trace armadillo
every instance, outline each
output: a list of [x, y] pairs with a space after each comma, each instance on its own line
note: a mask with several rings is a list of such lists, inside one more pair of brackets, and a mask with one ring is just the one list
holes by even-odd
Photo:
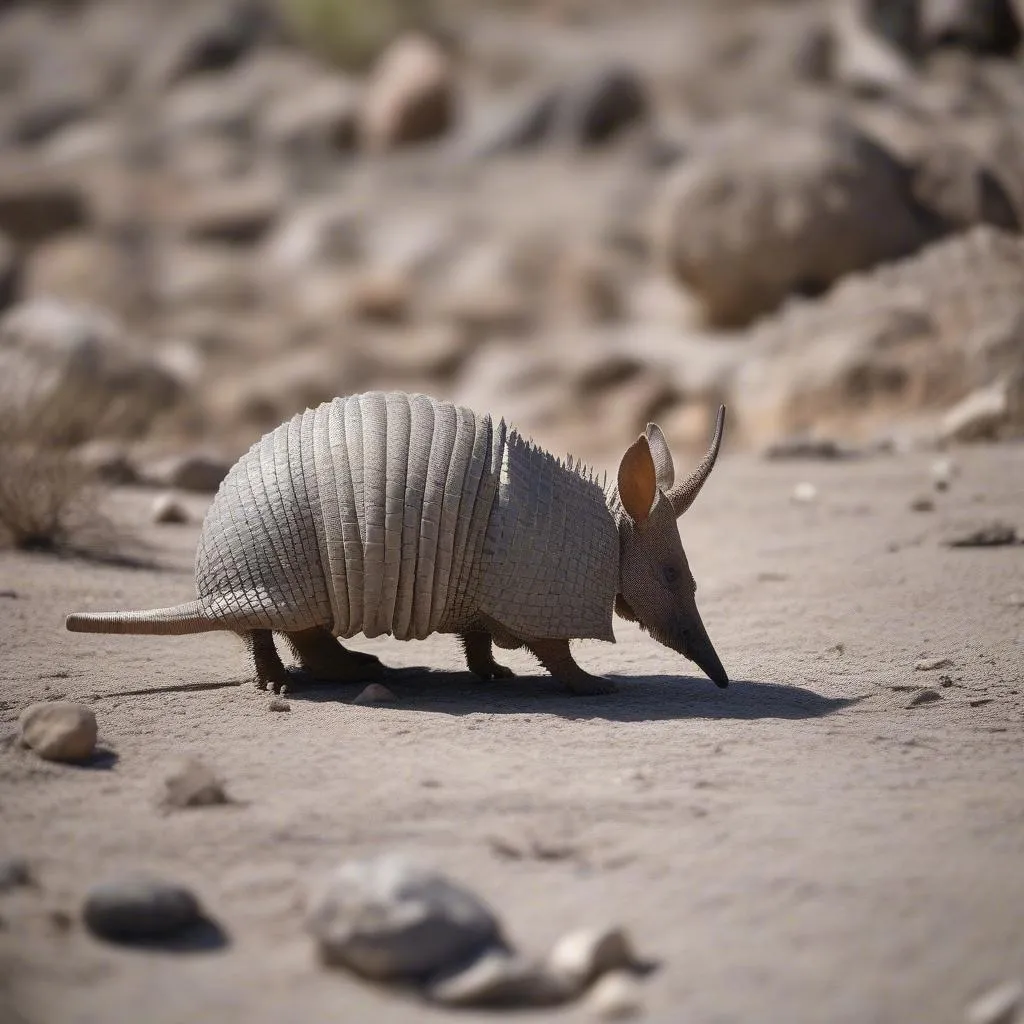
[[177, 606], [144, 611], [84, 612], [67, 616], [69, 631], [176, 635], [223, 629], [242, 635], [254, 659], [258, 686], [280, 692], [294, 677], [281, 662], [272, 634], [284, 634], [296, 653], [303, 675], [321, 680], [355, 681], [381, 678], [383, 667], [375, 656], [345, 648], [339, 641], [359, 634], [417, 640], [438, 632], [459, 635], [470, 671], [485, 679], [513, 675], [494, 659], [492, 644], [509, 649], [526, 646], [549, 672], [577, 694], [610, 693], [615, 685], [578, 667], [568, 641], [588, 638], [614, 642], [612, 612], [638, 623], [660, 642], [695, 661], [721, 687], [729, 682], [696, 609], [694, 585], [675, 520], [689, 507], [713, 468], [722, 439], [725, 409], [721, 407], [712, 445], [692, 476], [676, 485], [668, 443], [653, 423], [623, 455], [614, 485], [604, 486], [580, 462], [557, 459], [499, 420], [424, 395], [372, 392], [333, 400], [297, 415], [256, 442], [225, 477], [205, 517], [195, 563], [196, 599]]

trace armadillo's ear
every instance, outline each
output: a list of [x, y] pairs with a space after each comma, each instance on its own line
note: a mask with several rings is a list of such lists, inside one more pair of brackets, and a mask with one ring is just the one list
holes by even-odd
[[619, 498], [626, 512], [637, 523], [644, 523], [649, 515], [657, 493], [656, 473], [650, 447], [646, 436], [640, 436], [627, 450], [620, 463], [617, 476]]
[[649, 423], [646, 428], [645, 435], [647, 439], [656, 472], [657, 487], [664, 492], [669, 491], [674, 483], [674, 465], [668, 445], [663, 433], [657, 424]]

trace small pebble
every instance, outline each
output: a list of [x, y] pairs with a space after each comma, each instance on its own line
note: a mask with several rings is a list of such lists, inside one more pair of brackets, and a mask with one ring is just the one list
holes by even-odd
[[1014, 526], [1001, 522], [995, 521], [951, 537], [947, 541], [947, 546], [956, 548], [1009, 546], [1017, 543], [1017, 534]]
[[952, 666], [952, 660], [946, 657], [936, 657], [938, 658], [921, 659], [916, 662], [914, 667], [916, 671], [931, 671]]
[[155, 497], [151, 507], [151, 521], [158, 524], [185, 524], [191, 520], [187, 509], [180, 499], [174, 493], [166, 493]]
[[290, 704], [286, 701], [279, 698], [272, 698], [268, 704], [268, 709], [273, 712], [290, 712], [291, 708]]
[[384, 685], [379, 683], [371, 683], [360, 692], [352, 703], [364, 705], [388, 702], [392, 702], [397, 699], [394, 693]]
[[73, 762], [86, 760], [94, 753], [97, 737], [97, 723], [93, 711], [84, 705], [69, 701], [58, 700], [33, 704], [24, 711], [20, 718], [21, 739], [23, 744], [46, 760]]
[[164, 779], [165, 790], [162, 802], [166, 807], [181, 809], [227, 804], [229, 800], [220, 780], [209, 767], [199, 760], [193, 759], [186, 762]]
[[933, 484], [936, 490], [943, 491], [948, 489], [953, 479], [958, 474], [958, 468], [955, 462], [949, 458], [939, 458], [932, 463], [930, 471]]
[[585, 928], [571, 932], [558, 941], [548, 956], [547, 965], [552, 975], [562, 979], [574, 990], [579, 991], [586, 987], [591, 981], [609, 971], [631, 967], [636, 961], [629, 938], [623, 929], [616, 927], [604, 928]]
[[925, 496], [918, 496], [913, 499], [910, 504], [910, 509], [915, 512], [930, 512], [935, 510], [935, 503], [932, 498]]
[[1018, 1011], [1024, 1004], [1024, 984], [1017, 982], [1007, 982], [988, 991], [973, 1001], [968, 1007], [965, 1015], [967, 1024], [1012, 1024], [1016, 1020]]
[[196, 896], [182, 886], [143, 875], [130, 875], [96, 885], [88, 893], [83, 909], [83, 919], [88, 929], [98, 936], [117, 941], [156, 939], [171, 936], [199, 922], [203, 916]]
[[912, 708], [937, 701], [941, 700], [942, 696], [938, 691], [931, 689], [923, 689], [915, 694], [906, 705], [907, 708]]
[[17, 856], [0, 858], [0, 893], [13, 889], [33, 885], [33, 880], [30, 865], [26, 858]]
[[815, 502], [818, 497], [818, 489], [814, 484], [805, 481], [799, 483], [795, 486], [791, 496], [792, 502], [803, 504], [809, 504]]
[[586, 1005], [591, 1014], [604, 1020], [623, 1020], [638, 1016], [643, 1009], [638, 982], [633, 974], [624, 970], [614, 970], [602, 976], [593, 986], [587, 996]]

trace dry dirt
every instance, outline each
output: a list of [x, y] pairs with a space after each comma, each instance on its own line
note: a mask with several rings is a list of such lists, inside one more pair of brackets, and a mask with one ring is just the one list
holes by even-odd
[[[643, 985], [649, 1019], [694, 1022], [956, 1022], [979, 991], [1024, 974], [1024, 548], [949, 549], [947, 532], [998, 517], [1024, 528], [1024, 446], [973, 449], [958, 456], [962, 471], [931, 513], [910, 511], [910, 499], [930, 489], [927, 455], [888, 456], [841, 463], [767, 463], [727, 456], [682, 526], [704, 617], [734, 684], [720, 692], [681, 659], [622, 623], [617, 645], [580, 644], [580, 663], [621, 681], [617, 697], [565, 697], [518, 653], [507, 657], [526, 679], [479, 685], [463, 672], [453, 638], [364, 644], [397, 666], [429, 665], [434, 672], [401, 672], [388, 682], [400, 698], [394, 706], [354, 707], [352, 687], [292, 695], [290, 713], [273, 713], [250, 682], [241, 644], [224, 635], [164, 639], [66, 634], [61, 621], [67, 610], [168, 604], [189, 598], [197, 526], [140, 527], [161, 569], [134, 569], [6, 553], [0, 556], [0, 668], [3, 732], [14, 737], [18, 712], [30, 702], [65, 695], [95, 707], [106, 755], [90, 768], [48, 765], [9, 741], [0, 752], [0, 853], [30, 857], [39, 887], [0, 895], [6, 991], [3, 1022], [397, 1022], [446, 1016], [317, 965], [301, 922], [306, 881], [343, 858], [390, 849], [417, 851], [489, 898], [523, 948], [539, 952], [565, 931], [588, 922], [623, 922], [658, 966]], [[192, 884], [227, 937], [221, 948], [170, 953], [108, 947], [85, 935], [76, 914], [91, 882], [137, 866]], [[235, 805], [164, 814], [157, 804], [164, 776], [186, 754], [205, 758], [225, 779]], [[145, 522], [150, 494], [121, 490], [113, 504], [123, 522]], [[792, 487], [805, 479], [820, 488], [817, 503], [793, 504]], [[913, 668], [924, 657], [949, 657], [952, 667], [926, 673]], [[181, 692], [184, 685], [234, 682], [239, 686]], [[941, 698], [908, 708], [924, 685]], [[550, 1017], [586, 1019], [578, 1007]]]

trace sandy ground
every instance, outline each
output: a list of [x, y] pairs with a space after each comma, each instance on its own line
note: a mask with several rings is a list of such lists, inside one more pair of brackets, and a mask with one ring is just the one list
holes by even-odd
[[[197, 526], [140, 527], [163, 569], [131, 569], [0, 554], [0, 611], [0, 715], [8, 737], [28, 702], [65, 695], [95, 707], [107, 756], [88, 769], [46, 764], [9, 741], [0, 753], [0, 852], [30, 857], [40, 886], [0, 895], [5, 1022], [396, 1022], [447, 1016], [318, 966], [301, 924], [307, 881], [343, 858], [389, 849], [417, 851], [488, 897], [524, 949], [540, 952], [565, 931], [586, 923], [621, 922], [659, 967], [644, 984], [649, 1019], [695, 1022], [954, 1022], [975, 994], [1024, 972], [1024, 547], [952, 550], [941, 543], [950, 531], [999, 516], [1024, 529], [1024, 447], [964, 451], [959, 476], [931, 514], [910, 511], [910, 499], [930, 488], [927, 456], [893, 456], [846, 463], [772, 464], [727, 456], [682, 526], [705, 621], [734, 683], [720, 692], [683, 660], [622, 623], [617, 645], [580, 644], [580, 663], [619, 679], [620, 695], [587, 699], [564, 696], [523, 655], [506, 656], [526, 679], [479, 685], [462, 671], [454, 639], [364, 644], [397, 666], [428, 665], [438, 672], [396, 674], [397, 705], [361, 708], [345, 686], [293, 696], [290, 713], [272, 713], [252, 685], [178, 693], [181, 684], [244, 681], [249, 669], [241, 645], [227, 635], [164, 639], [66, 634], [61, 619], [68, 610], [163, 605], [189, 598]], [[76, 916], [89, 883], [140, 866], [192, 884], [227, 936], [221, 949], [158, 953], [114, 949], [87, 937]], [[223, 775], [236, 805], [167, 814], [157, 806], [164, 776], [184, 755], [201, 755]], [[123, 521], [144, 523], [150, 495], [124, 490], [114, 500]], [[805, 479], [821, 490], [813, 506], [791, 503], [792, 486]], [[922, 657], [949, 657], [953, 667], [928, 674], [913, 669]], [[942, 699], [908, 708], [919, 686], [934, 687]], [[543, 1016], [586, 1019], [578, 1007]]]

